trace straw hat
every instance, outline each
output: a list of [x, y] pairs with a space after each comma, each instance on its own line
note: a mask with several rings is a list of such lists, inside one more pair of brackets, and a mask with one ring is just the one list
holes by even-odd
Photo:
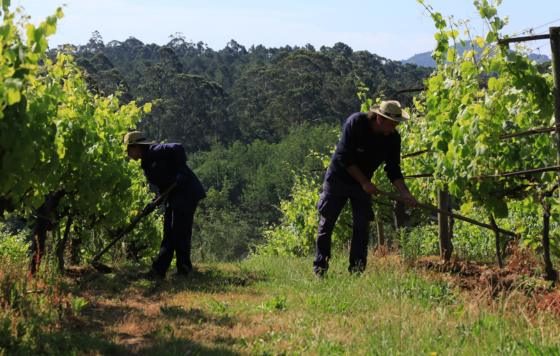
[[399, 102], [395, 100], [389, 100], [385, 101], [382, 101], [380, 105], [372, 107], [369, 110], [393, 121], [400, 122], [407, 121], [410, 117], [408, 113], [402, 110], [401, 106]]
[[139, 131], [133, 131], [127, 133], [124, 138], [124, 143], [127, 145], [149, 145], [154, 144], [154, 142], [148, 141], [147, 142], [146, 136], [143, 132]]

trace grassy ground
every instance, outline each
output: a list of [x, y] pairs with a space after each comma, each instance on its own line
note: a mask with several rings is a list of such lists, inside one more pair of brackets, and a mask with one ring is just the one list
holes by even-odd
[[[462, 291], [447, 280], [405, 267], [396, 256], [380, 257], [371, 256], [368, 268], [362, 276], [347, 275], [344, 256], [337, 258], [327, 277], [321, 280], [312, 276], [310, 259], [282, 258], [254, 258], [235, 264], [197, 265], [197, 272], [187, 278], [169, 276], [162, 284], [135, 279], [136, 268], [124, 267], [111, 274], [104, 275], [88, 270], [78, 270], [65, 280], [67, 290], [72, 292], [71, 307], [76, 312], [61, 319], [57, 327], [36, 332], [40, 352], [63, 354], [128, 354], [132, 353], [155, 355], [202, 354], [429, 354], [560, 354], [560, 319], [537, 307], [541, 301], [522, 290], [505, 293], [493, 298], [481, 290]], [[32, 351], [24, 343], [6, 353]]]

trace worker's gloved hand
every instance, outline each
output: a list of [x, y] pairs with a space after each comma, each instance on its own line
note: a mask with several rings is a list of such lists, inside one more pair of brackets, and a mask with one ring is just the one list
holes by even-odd
[[411, 207], [415, 207], [418, 206], [418, 202], [414, 196], [407, 192], [401, 194], [401, 198], [403, 202], [407, 205]]
[[369, 182], [366, 182], [362, 184], [362, 189], [369, 195], [375, 195], [379, 194], [379, 190], [373, 183]]

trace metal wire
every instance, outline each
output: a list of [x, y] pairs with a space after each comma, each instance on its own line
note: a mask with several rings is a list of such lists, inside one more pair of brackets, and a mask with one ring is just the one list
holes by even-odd
[[512, 38], [514, 36], [518, 36], [524, 34], [534, 33], [535, 30], [552, 24], [560, 21], [560, 18], [557, 18], [557, 19], [547, 22], [541, 25], [531, 27], [524, 30], [520, 32], [512, 34]]

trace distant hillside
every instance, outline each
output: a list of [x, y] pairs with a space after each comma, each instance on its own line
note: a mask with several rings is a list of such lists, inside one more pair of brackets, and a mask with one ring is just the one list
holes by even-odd
[[[425, 52], [413, 55], [413, 56], [407, 59], [402, 61], [403, 64], [414, 64], [419, 66], [428, 67], [435, 67], [435, 62], [431, 56], [431, 52], [427, 51], [429, 52]], [[533, 53], [529, 55], [530, 59], [535, 61], [538, 63], [542, 63], [550, 61], [550, 59], [548, 56], [540, 54]], [[463, 53], [466, 48], [461, 46], [457, 49], [459, 49], [459, 53]], [[480, 48], [477, 47], [477, 51], [480, 52]]]
[[173, 37], [166, 45], [146, 44], [132, 37], [122, 42], [116, 41], [104, 42], [99, 33], [94, 33], [88, 44], [67, 47], [76, 58], [77, 64], [86, 70], [92, 87], [106, 95], [118, 92], [123, 101], [137, 100], [142, 103], [148, 101], [155, 103], [152, 111], [144, 117], [141, 127], [155, 140], [167, 139], [182, 142], [190, 152], [208, 149], [217, 142], [226, 145], [236, 141], [251, 142], [256, 139], [277, 142], [288, 133], [291, 126], [306, 123], [318, 124], [325, 123], [337, 124], [361, 106], [356, 93], [360, 82], [369, 88], [371, 97], [392, 97], [406, 105], [413, 103], [411, 94], [398, 94], [399, 89], [418, 87], [430, 73], [431, 69], [390, 60], [366, 51], [355, 51], [345, 43], [335, 43], [333, 47], [323, 46], [316, 50], [313, 46], [268, 48], [260, 45], [247, 48], [232, 39], [223, 49], [213, 50], [202, 42], [194, 43], [179, 36]]

